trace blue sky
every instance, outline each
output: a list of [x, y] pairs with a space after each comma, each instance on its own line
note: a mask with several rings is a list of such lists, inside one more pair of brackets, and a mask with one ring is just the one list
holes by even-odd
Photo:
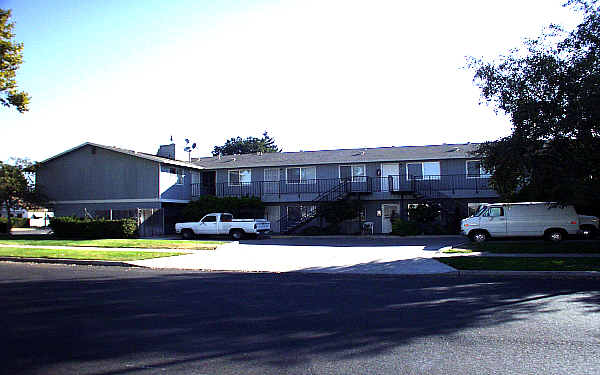
[[258, 136], [267, 129], [284, 151], [473, 142], [495, 139], [510, 133], [510, 123], [487, 107], [478, 105], [480, 95], [471, 83], [472, 75], [461, 68], [467, 55], [493, 57], [519, 44], [522, 37], [538, 35], [544, 26], [552, 22], [572, 27], [580, 18], [556, 0], [456, 1], [425, 2], [328, 0], [266, 1], [60, 1], [0, 0], [0, 7], [12, 9], [18, 41], [24, 42], [24, 62], [18, 74], [18, 84], [32, 96], [31, 110], [25, 115], [0, 107], [0, 127], [2, 134], [0, 161], [13, 156], [41, 160], [87, 141], [153, 153], [172, 136], [179, 147], [178, 158], [184, 159], [183, 140], [188, 137], [199, 144], [194, 156], [205, 156], [217, 145], [234, 136]]

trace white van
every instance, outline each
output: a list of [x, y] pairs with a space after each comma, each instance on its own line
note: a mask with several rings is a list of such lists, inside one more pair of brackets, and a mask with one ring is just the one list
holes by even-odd
[[584, 234], [591, 236], [598, 230], [599, 221], [597, 217], [578, 215], [573, 206], [562, 206], [552, 202], [525, 202], [521, 203], [498, 203], [482, 205], [474, 215], [461, 221], [461, 232], [475, 242], [481, 242], [493, 237], [543, 237], [553, 242], [560, 242], [569, 235]]

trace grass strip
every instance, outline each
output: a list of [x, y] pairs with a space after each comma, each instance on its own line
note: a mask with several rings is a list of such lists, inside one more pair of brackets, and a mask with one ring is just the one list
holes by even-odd
[[480, 244], [472, 243], [463, 245], [460, 249], [452, 249], [455, 250], [462, 250], [465, 252], [473, 252], [510, 253], [560, 253], [573, 254], [577, 253], [582, 254], [600, 254], [600, 241], [569, 241], [556, 244], [544, 242], [532, 241], [520, 241], [498, 242], [491, 241]]
[[89, 247], [126, 248], [172, 249], [205, 250], [213, 250], [219, 245], [225, 243], [222, 241], [169, 240], [130, 239], [110, 239], [88, 240], [71, 240], [49, 239], [45, 238], [35, 239], [30, 238], [26, 239], [0, 239], [0, 244], [9, 245], [56, 246]]
[[469, 256], [460, 256], [456, 257], [434, 258], [437, 260], [454, 268], [461, 270], [472, 270], [527, 271], [600, 271], [600, 258], [564, 258], [554, 257], [550, 258], [522, 257], [491, 257]]
[[66, 259], [89, 260], [124, 261], [140, 260], [188, 254], [183, 252], [158, 252], [136, 251], [113, 251], [91, 250], [68, 250], [46, 249], [12, 248], [0, 248], [0, 256], [5, 257], [34, 258], [53, 258]]

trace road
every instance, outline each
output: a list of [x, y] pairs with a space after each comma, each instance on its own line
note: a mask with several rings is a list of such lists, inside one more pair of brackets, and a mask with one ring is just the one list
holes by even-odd
[[0, 263], [0, 321], [4, 345], [1, 372], [7, 374], [293, 374], [589, 374], [600, 373], [600, 293], [597, 280], [442, 276], [402, 276], [242, 273], [208, 273], [130, 268]]

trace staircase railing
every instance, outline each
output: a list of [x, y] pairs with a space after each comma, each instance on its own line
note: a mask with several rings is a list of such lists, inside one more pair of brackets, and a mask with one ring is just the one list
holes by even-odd
[[299, 220], [295, 221], [289, 227], [289, 215], [287, 214], [280, 218], [279, 223], [280, 232], [289, 233], [308, 223], [319, 216], [320, 206], [323, 202], [335, 201], [345, 197], [350, 192], [351, 188], [350, 181], [343, 179], [340, 183], [329, 190], [321, 194], [311, 201], [305, 204], [312, 207], [304, 216], [301, 216]]

